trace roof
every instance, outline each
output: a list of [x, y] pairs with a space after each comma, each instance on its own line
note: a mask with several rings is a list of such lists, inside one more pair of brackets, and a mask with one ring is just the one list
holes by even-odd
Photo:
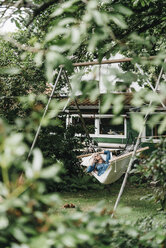
[[[79, 105], [82, 106], [99, 106], [99, 103], [103, 101], [103, 97], [107, 95], [106, 94], [101, 94], [99, 99], [98, 97], [95, 101], [91, 101], [90, 98], [86, 97], [88, 98], [84, 98], [81, 96], [79, 96], [76, 98]], [[112, 93], [114, 94], [119, 95], [123, 95], [124, 97], [124, 105], [130, 105], [132, 97], [132, 93]], [[75, 106], [75, 104], [74, 99], [70, 104], [70, 106]], [[113, 94], [111, 93], [110, 93], [111, 96]], [[109, 95], [108, 93], [107, 96]]]
[[[76, 97], [78, 105], [83, 109], [85, 108], [85, 109], [89, 107], [89, 108], [93, 109], [93, 108], [97, 109], [102, 102], [105, 96], [107, 96], [108, 98], [109, 94], [111, 95], [109, 96], [116, 95], [122, 95], [124, 96], [124, 100], [123, 102], [125, 107], [128, 108], [134, 107], [133, 105], [132, 107], [131, 101], [133, 97], [133, 92], [109, 92], [111, 93], [104, 94], [105, 93], [100, 94], [100, 95], [96, 100], [92, 101], [89, 96], [85, 97], [85, 96], [80, 95]], [[68, 96], [57, 94], [55, 96], [55, 93], [53, 97], [60, 100], [68, 99]], [[75, 108], [76, 106], [75, 102], [73, 99], [69, 104], [69, 108]], [[165, 107], [160, 104], [158, 106], [158, 110], [165, 110]], [[161, 101], [164, 103], [162, 104], [166, 105], [166, 99], [165, 99]], [[51, 86], [47, 85], [48, 86], [47, 91], [48, 89], [47, 94], [49, 91]], [[148, 104], [148, 102], [144, 103], [147, 104]]]

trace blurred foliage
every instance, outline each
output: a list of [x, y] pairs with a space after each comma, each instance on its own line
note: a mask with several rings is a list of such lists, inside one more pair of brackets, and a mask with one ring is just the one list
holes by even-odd
[[155, 147], [155, 148], [154, 152], [153, 150], [150, 156], [141, 160], [135, 169], [133, 169], [133, 172], [139, 175], [140, 179], [144, 180], [145, 178], [148, 183], [150, 183], [151, 182], [154, 186], [154, 194], [150, 195], [146, 198], [155, 199], [157, 203], [158, 201], [160, 204], [162, 209], [165, 210], [166, 208], [166, 179], [165, 181], [166, 175], [166, 159], [165, 155], [166, 149], [166, 139], [162, 138], [160, 141]]
[[[1, 46], [6, 46], [4, 61], [8, 61], [6, 70], [11, 69], [11, 73], [14, 73], [7, 84], [5, 75], [4, 84], [7, 92], [11, 86], [11, 93], [4, 92], [3, 96], [13, 96], [18, 95], [21, 87], [25, 90], [19, 94], [31, 91], [35, 93], [43, 91], [47, 82], [53, 83], [57, 74], [57, 69], [59, 65], [64, 65], [69, 75], [73, 74], [72, 80], [73, 84], [73, 94], [79, 91], [84, 96], [88, 96], [94, 100], [99, 96], [98, 83], [95, 74], [93, 80], [82, 80], [80, 73], [73, 68], [72, 63], [78, 61], [83, 61], [96, 59], [100, 61], [118, 53], [122, 55], [134, 57], [132, 63], [123, 63], [123, 71], [110, 67], [108, 74], [101, 79], [103, 83], [107, 88], [107, 92], [112, 91], [125, 92], [132, 87], [132, 83], [136, 82], [140, 85], [146, 87], [150, 92], [146, 91], [142, 95], [140, 100], [135, 92], [134, 97], [133, 105], [136, 106], [146, 103], [152, 98], [158, 101], [153, 101], [154, 107], [153, 111], [157, 106], [161, 99], [163, 101], [164, 94], [160, 93], [159, 97], [155, 97], [147, 81], [149, 79], [152, 85], [155, 86], [161, 65], [165, 69], [163, 61], [165, 57], [165, 36], [163, 35], [165, 26], [165, 13], [166, 9], [164, 4], [157, 1], [131, 1], [126, 4], [126, 1], [121, 0], [113, 1], [103, 1], [93, 0], [86, 2], [79, 0], [71, 0], [69, 1], [57, 1], [56, 3], [52, 1], [43, 2], [37, 1], [25, 2], [20, 2], [14, 9], [14, 15], [11, 20], [22, 30], [8, 36], [3, 35], [3, 39], [7, 39], [11, 42]], [[19, 108], [17, 100], [7, 98], [3, 103], [6, 108], [3, 114], [8, 112], [11, 107]], [[118, 108], [116, 103], [113, 107], [115, 115], [119, 115], [123, 106], [123, 101], [115, 95], [113, 102], [120, 102]], [[14, 58], [14, 64], [7, 60], [8, 54], [14, 56], [9, 47], [17, 47], [18, 52]], [[12, 1], [6, 1], [1, 16], [1, 21], [5, 21], [5, 11], [12, 5]], [[66, 82], [62, 76], [56, 90], [58, 94], [66, 86]], [[107, 111], [112, 102], [106, 101], [108, 103], [101, 107], [103, 112]], [[156, 55], [155, 59], [151, 61], [141, 58], [140, 56], [148, 57], [151, 55]], [[141, 69], [147, 72], [142, 74], [135, 66], [135, 62], [139, 64]], [[110, 82], [110, 75], [115, 77], [117, 83]], [[161, 133], [166, 129], [164, 123], [160, 129]], [[23, 70], [28, 79], [24, 80], [22, 74]], [[137, 115], [136, 119], [142, 125], [141, 118]], [[18, 90], [18, 82], [21, 82], [21, 86]], [[17, 69], [19, 70], [19, 74], [15, 75]], [[34, 68], [34, 62], [38, 67]], [[166, 122], [164, 117], [162, 123]], [[12, 113], [19, 113], [18, 110]], [[78, 80], [82, 82], [79, 85]], [[25, 17], [23, 21], [23, 14]], [[164, 77], [160, 80], [163, 81]]]
[[38, 95], [44, 92], [46, 86], [43, 70], [36, 67], [32, 55], [28, 54], [24, 56], [20, 50], [14, 47], [11, 43], [0, 40], [0, 49], [1, 53], [0, 62], [0, 107], [0, 115], [13, 122], [16, 116], [21, 116], [23, 115], [19, 101], [19, 96], [25, 96], [31, 93]]
[[[76, 157], [80, 152], [80, 150], [84, 148], [83, 142], [85, 139], [85, 137], [83, 138], [76, 136], [76, 131], [77, 127], [71, 126], [70, 125], [67, 129], [65, 124], [62, 119], [57, 118], [56, 123], [56, 127], [54, 121], [54, 125], [48, 125], [47, 127], [43, 127], [41, 131], [36, 144], [41, 150], [45, 159], [45, 165], [53, 163], [59, 159], [63, 164], [63, 168], [61, 178], [62, 178], [61, 182], [55, 183], [55, 180], [50, 180], [47, 185], [48, 192], [63, 191], [71, 191], [76, 190], [80, 188], [84, 189], [84, 183], [82, 183], [83, 171], [77, 158]], [[87, 175], [84, 180], [88, 180]]]
[[[71, 98], [78, 90], [84, 97], [89, 96], [92, 101], [99, 97], [98, 80], [94, 71], [92, 80], [82, 80], [83, 71], [76, 71], [73, 67], [72, 62], [97, 59], [100, 63], [101, 59], [107, 59], [118, 53], [133, 58], [131, 65], [123, 66], [123, 71], [111, 68], [103, 79], [103, 83], [107, 86], [107, 94], [101, 107], [102, 111], [106, 112], [112, 105], [116, 118], [121, 112], [124, 105], [124, 96], [109, 94], [111, 91], [126, 92], [134, 81], [145, 87], [140, 92], [134, 92], [132, 104], [140, 110], [141, 114], [136, 113], [132, 118], [133, 127], [137, 132], [144, 125], [143, 116], [146, 112], [153, 113], [164, 99], [166, 90], [164, 73], [166, 69], [164, 62], [165, 56], [165, 17], [166, 9], [165, 2], [154, 0], [133, 0], [127, 2], [123, 0], [109, 1], [90, 0], [46, 1], [35, 0], [29, 1], [12, 1], [1, 1], [0, 24], [11, 18], [20, 30], [15, 33], [1, 34], [2, 41], [0, 43], [1, 54], [0, 65], [1, 116], [11, 122], [11, 126], [1, 119], [0, 124], [0, 165], [1, 171], [0, 238], [0, 246], [7, 248], [33, 248], [38, 246], [42, 248], [85, 247], [166, 247], [166, 233], [162, 227], [143, 229], [137, 223], [134, 227], [132, 223], [110, 218], [110, 213], [100, 205], [86, 214], [78, 211], [69, 216], [56, 214], [56, 208], [59, 202], [58, 195], [48, 193], [47, 185], [52, 180], [59, 184], [60, 179], [59, 174], [62, 168], [62, 160], [68, 173], [65, 183], [61, 188], [79, 189], [78, 179], [86, 190], [88, 181], [86, 177], [71, 180], [71, 176], [77, 174], [75, 155], [71, 152], [79, 143], [72, 129], [66, 130], [63, 134], [63, 129], [57, 117], [67, 102], [52, 100], [47, 113], [41, 124], [43, 129], [37, 144], [43, 151], [44, 157], [38, 148], [34, 149], [33, 154], [27, 162], [27, 156], [30, 145], [36, 132], [48, 98], [38, 94], [45, 92], [46, 83], [54, 83], [60, 65], [64, 66], [70, 76], [73, 88]], [[156, 196], [165, 209], [165, 164], [163, 146], [152, 153], [152, 159], [147, 162], [145, 173], [152, 178], [160, 183]], [[158, 95], [152, 92], [147, 80], [154, 86], [157, 80], [161, 67], [163, 67], [164, 72], [161, 78], [162, 84]], [[166, 118], [163, 114], [159, 119], [152, 117], [152, 126], [159, 120], [161, 124], [159, 129], [162, 134], [166, 127]], [[66, 85], [62, 76], [57, 93]], [[142, 73], [133, 66], [137, 62], [146, 73]], [[155, 59], [151, 61], [141, 58], [141, 56], [149, 57], [151, 55], [156, 55]], [[110, 79], [110, 74], [119, 82], [115, 85]], [[150, 110], [146, 108], [152, 99], [152, 105]], [[48, 135], [53, 130], [54, 136]], [[23, 178], [18, 176], [22, 173]], [[36, 95], [31, 95], [32, 91]], [[71, 165], [71, 160], [75, 163]]]

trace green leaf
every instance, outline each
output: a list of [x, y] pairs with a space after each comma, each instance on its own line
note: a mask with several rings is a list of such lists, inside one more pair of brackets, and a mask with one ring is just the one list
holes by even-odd
[[97, 1], [95, 0], [90, 0], [88, 3], [87, 9], [90, 10], [96, 9], [97, 7]]
[[[45, 204], [51, 206], [56, 206], [56, 207], [61, 204], [62, 204], [60, 197], [56, 194], [48, 194], [50, 195], [45, 195], [40, 198], [40, 201]], [[44, 214], [43, 217], [44, 219]], [[51, 212], [51, 209], [50, 210]]]
[[140, 44], [144, 44], [145, 42], [144, 38], [135, 33], [132, 33], [130, 36], [131, 39], [136, 42]]
[[65, 62], [65, 57], [63, 56], [59, 53], [51, 51], [48, 51], [46, 55], [46, 74], [48, 81], [48, 82], [52, 82], [54, 78], [54, 69], [57, 68], [57, 67]]
[[66, 11], [71, 8], [72, 10], [72, 5], [77, 2], [79, 1], [77, 0], [70, 0], [72, 1], [67, 1], [64, 3], [58, 6], [56, 10], [51, 14], [51, 17], [55, 17], [61, 15]]
[[123, 5], [120, 4], [119, 6], [119, 4], [114, 7], [114, 8], [120, 12], [121, 13], [125, 15], [129, 16], [133, 14], [133, 11], [132, 10], [128, 8]]
[[30, 246], [25, 244], [20, 245], [16, 244], [12, 244], [11, 248], [30, 248]]
[[30, 247], [31, 248], [38, 248], [36, 247], [45, 248], [50, 248], [49, 241], [47, 237], [43, 235], [42, 235], [40, 236], [39, 236], [33, 239], [32, 240]]
[[118, 117], [114, 117], [112, 121], [112, 124], [117, 125], [118, 125], [122, 123], [123, 123], [123, 117], [119, 116]]
[[102, 26], [104, 23], [101, 13], [98, 11], [96, 10], [92, 12], [93, 17], [95, 21], [98, 26]]
[[89, 42], [88, 51], [90, 52], [94, 52], [95, 49], [99, 40], [100, 40], [101, 35], [97, 34], [94, 34], [91, 38]]
[[35, 55], [34, 60], [36, 64], [36, 66], [40, 67], [42, 65], [43, 61], [43, 55], [44, 55], [42, 51], [39, 52]]
[[156, 243], [158, 244], [162, 244], [163, 242], [163, 240], [164, 242], [166, 237], [165, 234], [161, 229], [161, 232], [159, 233], [157, 233], [156, 238]]
[[144, 126], [144, 120], [142, 115], [140, 114], [138, 114], [134, 113], [136, 114], [131, 114], [131, 120], [132, 128], [138, 132], [142, 131]]
[[16, 20], [15, 19], [15, 24], [18, 29], [22, 28], [21, 27], [20, 22]]
[[50, 166], [49, 167], [42, 170], [41, 173], [40, 177], [44, 179], [56, 177], [57, 175], [60, 171], [60, 166], [58, 164], [54, 164], [56, 165]]
[[140, 0], [136, 0], [133, 2], [133, 6], [137, 7], [136, 6], [138, 5], [139, 1]]
[[161, 114], [156, 114], [152, 115], [152, 116], [147, 123], [152, 129], [157, 123], [159, 123], [162, 118], [163, 115]]
[[118, 95], [120, 96], [116, 96], [114, 99], [113, 106], [113, 113], [117, 115], [118, 114], [120, 113], [123, 108], [123, 106], [124, 96], [122, 95]]
[[84, 242], [89, 240], [90, 238], [89, 232], [81, 230], [78, 232], [77, 231], [77, 236], [79, 240]]
[[128, 228], [126, 231], [128, 235], [134, 238], [136, 238], [139, 234], [139, 232], [133, 228]]
[[20, 69], [17, 67], [12, 67], [8, 68], [0, 68], [0, 74], [3, 74], [1, 75], [5, 74], [16, 75], [20, 73]]
[[66, 26], [64, 27], [68, 26], [67, 27], [72, 23], [76, 23], [76, 19], [74, 18], [70, 18], [72, 17], [68, 18], [65, 18], [61, 20], [58, 22], [58, 26]]
[[0, 216], [0, 230], [7, 228], [9, 224], [8, 218], [5, 216]]
[[163, 132], [166, 131], [166, 116], [162, 121], [160, 125], [158, 130], [159, 134], [165, 133]]
[[33, 155], [32, 169], [34, 173], [37, 172], [39, 172], [41, 170], [43, 161], [43, 157], [41, 152], [40, 150], [36, 148], [35, 150], [34, 148]]
[[71, 235], [67, 234], [64, 234], [62, 238], [62, 243], [67, 247], [75, 247], [76, 241], [76, 237], [75, 239], [74, 235], [70, 234]]
[[27, 165], [25, 169], [25, 173], [27, 178], [30, 179], [32, 179], [34, 176], [34, 174], [30, 164], [28, 162]]
[[142, 240], [149, 240], [149, 241], [153, 239], [155, 237], [155, 233], [151, 232], [149, 232], [147, 233], [140, 238]]
[[160, 97], [157, 93], [153, 92], [148, 92], [145, 97], [146, 101], [152, 102], [150, 101], [154, 102], [159, 103], [161, 99], [160, 98]]
[[24, 230], [22, 230], [19, 228], [15, 226], [12, 231], [12, 233], [16, 240], [21, 241], [19, 242], [26, 243], [27, 242], [27, 238], [23, 231]]
[[108, 111], [109, 110], [114, 98], [114, 96], [110, 94], [106, 94], [108, 95], [104, 95], [103, 100], [101, 102], [101, 112], [104, 113]]
[[80, 29], [76, 27], [72, 27], [71, 30], [71, 39], [72, 43], [79, 43], [80, 41], [81, 36], [80, 31]]
[[[5, 197], [9, 194], [9, 191], [7, 187], [1, 182], [0, 183], [0, 193], [1, 191], [0, 195], [2, 196], [6, 196]], [[5, 206], [2, 204], [0, 204], [0, 213], [1, 211], [4, 212]]]
[[127, 25], [124, 20], [122, 16], [118, 14], [114, 15], [112, 15], [114, 14], [110, 15], [110, 18], [115, 24], [123, 29], [126, 29], [127, 27]]
[[47, 34], [45, 39], [47, 43], [48, 42], [54, 40], [57, 36], [62, 35], [68, 33], [68, 29], [63, 27], [56, 27], [54, 28]]
[[145, 1], [144, 0], [140, 0], [142, 6], [145, 7]]

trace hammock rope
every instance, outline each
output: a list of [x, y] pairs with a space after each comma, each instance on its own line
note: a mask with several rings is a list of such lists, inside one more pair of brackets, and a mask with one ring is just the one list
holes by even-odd
[[116, 159], [115, 162], [115, 167], [114, 172], [116, 173], [117, 172], [116, 163]]

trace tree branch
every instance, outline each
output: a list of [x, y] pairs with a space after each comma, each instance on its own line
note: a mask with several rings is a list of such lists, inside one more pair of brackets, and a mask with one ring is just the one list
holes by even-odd
[[46, 10], [51, 6], [55, 4], [57, 4], [61, 2], [61, 0], [58, 0], [56, 3], [55, 0], [49, 0], [51, 1], [47, 2], [40, 6], [36, 9], [35, 9], [33, 14], [31, 18], [27, 24], [26, 27], [27, 27], [32, 23], [34, 19], [44, 11]]
[[163, 22], [162, 18], [160, 19], [155, 19], [152, 23], [144, 25], [143, 26], [139, 28], [140, 21], [135, 24], [132, 29], [128, 30], [125, 34], [123, 38], [122, 36], [122, 39], [129, 35], [130, 34], [134, 32], [140, 33], [139, 34], [144, 32], [148, 30], [149, 29], [156, 27], [162, 23]]
[[21, 50], [30, 52], [35, 53], [40, 51], [44, 51], [43, 52], [45, 51], [40, 48], [28, 46], [24, 44], [22, 44], [18, 42], [10, 36], [6, 35], [1, 35], [0, 37], [4, 38], [2, 39], [9, 42], [19, 49]]

